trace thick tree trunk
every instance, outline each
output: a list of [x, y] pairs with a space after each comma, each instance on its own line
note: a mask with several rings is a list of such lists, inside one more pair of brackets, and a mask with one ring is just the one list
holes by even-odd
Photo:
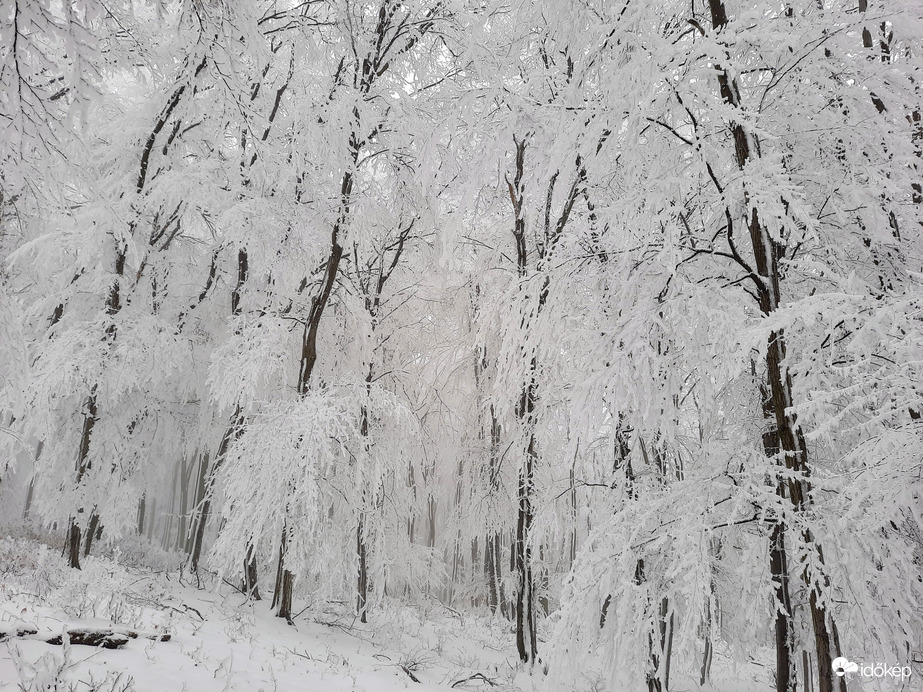
[[[86, 411], [77, 460], [77, 471], [75, 485], [79, 487], [89, 467], [88, 455], [91, 436], [97, 419], [95, 388], [88, 398], [86, 404]], [[65, 549], [70, 567], [80, 569], [81, 530], [74, 516], [69, 519]], [[83, 508], [78, 508], [78, 513], [83, 512]]]
[[287, 546], [287, 531], [284, 526], [281, 541], [272, 603], [271, 608], [275, 609], [277, 616], [285, 619], [288, 623], [292, 625], [292, 607], [294, 574], [285, 568], [285, 562]]
[[[771, 334], [767, 346], [766, 365], [770, 396], [763, 401], [764, 412], [775, 426], [778, 446], [782, 453], [787, 480], [779, 480], [785, 487], [794, 512], [803, 512], [810, 500], [809, 469], [806, 443], [794, 414], [789, 412], [793, 402], [791, 380], [783, 365], [786, 351], [784, 332], [780, 330]], [[748, 227], [757, 273], [760, 308], [766, 316], [778, 309], [780, 301], [780, 282], [779, 259], [784, 251], [761, 222], [756, 207], [749, 211]], [[828, 626], [832, 619], [819, 600], [814, 578], [803, 571], [802, 576], [810, 592], [810, 610], [815, 642], [819, 692], [833, 692], [832, 658], [839, 653], [833, 651]], [[776, 633], [778, 670], [777, 675], [777, 692], [788, 692], [796, 687], [792, 665], [792, 635], [787, 633], [785, 642], [781, 641], [782, 632], [792, 632], [788, 622], [789, 615], [782, 606], [777, 611]], [[755, 135], [748, 134], [740, 123], [731, 122], [731, 131], [734, 141], [737, 167], [743, 170], [751, 160], [760, 157], [759, 142]], [[785, 583], [785, 518], [779, 517], [771, 539], [770, 565], [779, 595], [780, 584]], [[722, 99], [733, 108], [742, 108], [737, 84], [722, 67], [716, 66]], [[729, 23], [723, 0], [709, 0], [713, 28], [719, 32]], [[822, 562], [822, 552], [808, 529], [800, 535], [805, 544], [815, 547]], [[726, 216], [730, 238], [733, 220], [729, 211]]]
[[243, 592], [250, 598], [257, 601], [261, 600], [258, 585], [258, 577], [255, 550], [252, 543], [248, 545], [243, 570], [244, 577], [243, 584]]
[[92, 548], [93, 541], [101, 535], [102, 527], [100, 524], [100, 519], [94, 507], [91, 515], [86, 534], [84, 549], [84, 556], [89, 556]]

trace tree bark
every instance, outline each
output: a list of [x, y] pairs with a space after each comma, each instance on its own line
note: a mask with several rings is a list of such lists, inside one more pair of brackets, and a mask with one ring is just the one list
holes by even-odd
[[[763, 405], [764, 414], [775, 427], [778, 445], [783, 457], [780, 464], [798, 477], [779, 478], [779, 483], [784, 485], [794, 512], [801, 513], [810, 501], [810, 470], [806, 443], [794, 413], [789, 413], [793, 404], [791, 379], [784, 367], [786, 344], [783, 329], [770, 334], [767, 346], [766, 366], [770, 393]], [[767, 316], [778, 308], [780, 301], [780, 285], [779, 259], [784, 253], [784, 248], [774, 239], [760, 220], [758, 210], [753, 208], [749, 210], [748, 229], [758, 277], [756, 281], [761, 312]], [[840, 653], [833, 652], [828, 624], [833, 622], [820, 600], [814, 581], [802, 570], [802, 576], [810, 592], [810, 609], [817, 656], [818, 692], [833, 692], [832, 658]], [[777, 604], [776, 638], [777, 648], [777, 692], [789, 692], [797, 687], [793, 666], [791, 629], [788, 622], [789, 613], [784, 612], [784, 600]], [[770, 564], [778, 595], [781, 584], [786, 583], [785, 566], [785, 518], [779, 516], [771, 538]], [[732, 122], [730, 128], [734, 140], [736, 164], [742, 171], [751, 160], [761, 157], [758, 136], [747, 133], [740, 123]], [[722, 98], [728, 105], [738, 109], [742, 107], [737, 84], [722, 67], [716, 65], [719, 87]], [[728, 25], [728, 19], [723, 0], [709, 0], [713, 30], [720, 31]], [[807, 546], [816, 546], [819, 559], [823, 559], [821, 549], [808, 529], [800, 536]], [[728, 237], [733, 233], [733, 218], [727, 211]], [[780, 641], [783, 630], [788, 633], [785, 642]]]
[[[95, 387], [86, 401], [86, 410], [78, 453], [75, 486], [79, 487], [89, 467], [88, 455], [91, 436], [97, 419], [97, 410], [95, 392]], [[73, 515], [69, 520], [65, 549], [70, 567], [80, 569], [81, 529], [76, 519]], [[82, 513], [84, 508], [78, 508], [77, 512]]]
[[247, 597], [257, 601], [261, 600], [258, 585], [258, 578], [256, 558], [254, 544], [248, 544], [247, 553], [244, 562], [243, 575], [244, 573], [243, 590]]
[[146, 495], [143, 493], [139, 501], [137, 517], [137, 531], [138, 535], [143, 535], [144, 523], [145, 523]]
[[93, 540], [101, 535], [102, 527], [100, 524], [100, 518], [94, 507], [89, 521], [84, 546], [84, 556], [89, 556], [92, 548]]
[[[208, 479], [203, 490], [203, 499], [195, 520], [189, 562], [192, 572], [197, 574], [204, 541], [204, 535], [210, 513], [212, 492], [217, 475], [225, 459], [231, 440], [239, 434], [243, 421], [241, 410], [238, 405], [225, 431], [214, 459], [214, 463], [208, 474]], [[203, 464], [207, 462], [207, 453], [203, 460]]]

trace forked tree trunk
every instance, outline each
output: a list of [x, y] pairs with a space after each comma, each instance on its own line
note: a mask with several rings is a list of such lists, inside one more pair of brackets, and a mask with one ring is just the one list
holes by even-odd
[[[520, 428], [525, 434], [524, 458], [519, 468], [517, 488], [517, 524], [513, 548], [513, 560], [517, 581], [517, 592], [515, 606], [516, 636], [517, 650], [521, 661], [531, 663], [537, 657], [537, 645], [534, 582], [532, 570], [531, 531], [534, 515], [532, 500], [537, 452], [535, 433], [536, 374], [537, 364], [535, 357], [525, 353], [525, 357], [529, 358], [528, 380], [520, 394], [515, 413], [520, 422]], [[507, 181], [514, 214], [513, 236], [516, 244], [517, 272], [520, 280], [524, 279], [528, 270], [524, 208], [525, 200], [524, 179], [524, 157], [528, 138], [518, 139], [514, 137], [515, 151], [515, 172], [513, 182]]]

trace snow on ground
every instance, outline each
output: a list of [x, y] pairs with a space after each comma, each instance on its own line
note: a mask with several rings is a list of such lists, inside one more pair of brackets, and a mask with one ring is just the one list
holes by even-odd
[[[202, 588], [177, 581], [177, 571], [159, 573], [127, 566], [99, 556], [86, 559], [82, 571], [68, 570], [57, 552], [31, 539], [0, 539], [0, 628], [23, 625], [59, 632], [66, 626], [106, 626], [115, 623], [144, 632], [170, 632], [170, 642], [137, 638], [116, 651], [82, 646], [61, 647], [30, 639], [14, 639], [0, 645], [0, 692], [40, 689], [67, 690], [66, 686], [44, 688], [40, 684], [57, 672], [77, 690], [158, 692], [186, 690], [192, 692], [301, 690], [322, 692], [415, 690], [423, 692], [452, 689], [451, 684], [478, 674], [488, 677], [501, 692], [533, 689], [527, 674], [517, 672], [515, 650], [509, 624], [454, 614], [436, 604], [430, 609], [395, 607], [376, 612], [366, 626], [355, 620], [342, 604], [333, 604], [313, 621], [298, 617], [294, 627], [272, 616], [266, 601], [251, 603], [225, 585]], [[489, 685], [477, 676], [453, 689], [477, 689]], [[503, 649], [491, 642], [508, 640]]]
[[[68, 570], [58, 552], [32, 538], [0, 538], [0, 630], [28, 624], [42, 631], [60, 632], [67, 626], [105, 627], [115, 624], [148, 633], [170, 632], [170, 642], [133, 638], [122, 649], [110, 650], [81, 646], [56, 646], [32, 639], [12, 639], [0, 645], [0, 692], [16, 691], [97, 692], [365, 692], [469, 690], [488, 689], [498, 692], [532, 692], [543, 688], [541, 672], [531, 675], [518, 668], [511, 624], [501, 620], [457, 613], [435, 603], [431, 607], [385, 606], [375, 612], [368, 624], [359, 624], [343, 604], [332, 603], [311, 617], [298, 617], [294, 627], [272, 616], [267, 602], [249, 602], [222, 582], [201, 588], [180, 579], [168, 553], [162, 556], [160, 570], [139, 566], [139, 550], [111, 557], [87, 557], [82, 571]], [[714, 672], [725, 681], [713, 690], [760, 692], [769, 688], [766, 667], [721, 672], [720, 662]], [[609, 690], [609, 686], [586, 679], [575, 682], [574, 689]], [[673, 690], [700, 689], [694, 681], [679, 678]], [[740, 683], [744, 671], [752, 682]]]

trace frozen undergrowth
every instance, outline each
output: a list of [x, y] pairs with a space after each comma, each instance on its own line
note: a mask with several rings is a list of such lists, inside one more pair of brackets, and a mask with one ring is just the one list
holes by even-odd
[[[454, 611], [436, 602], [416, 607], [386, 603], [376, 610], [367, 625], [358, 622], [347, 605], [333, 602], [312, 610], [312, 619], [298, 618], [293, 628], [270, 614], [267, 601], [252, 603], [220, 581], [210, 581], [197, 587], [169, 565], [177, 563], [176, 555], [145, 552], [142, 545], [123, 562], [113, 559], [126, 554], [100, 545], [99, 555], [85, 559], [82, 571], [68, 569], [58, 549], [40, 541], [40, 535], [21, 532], [0, 540], [0, 629], [29, 624], [42, 630], [60, 631], [66, 626], [118, 625], [148, 632], [169, 632], [173, 637], [167, 642], [136, 639], [117, 651], [78, 646], [55, 646], [30, 639], [14, 639], [0, 645], [0, 692], [214, 692], [235, 691], [386, 692], [409, 689], [418, 691], [491, 689], [495, 692], [530, 692], [547, 689], [542, 672], [526, 673], [518, 664], [511, 624], [503, 620]], [[766, 669], [756, 664], [750, 670], [724, 670], [726, 682], [713, 690], [766, 689]], [[572, 680], [573, 692], [600, 692], [612, 688], [603, 675], [605, 661], [586, 667], [580, 680]], [[673, 690], [698, 690], [694, 681], [678, 678]], [[723, 668], [716, 658], [716, 678]]]
[[513, 692], [534, 688], [531, 678], [518, 670], [508, 624], [455, 614], [436, 604], [422, 609], [384, 605], [366, 626], [357, 622], [343, 604], [329, 603], [312, 622], [300, 617], [293, 628], [271, 615], [267, 602], [251, 603], [219, 581], [197, 588], [175, 570], [159, 571], [136, 564], [126, 565], [104, 556], [89, 557], [80, 571], [67, 568], [59, 552], [30, 536], [0, 538], [0, 626], [30, 625], [53, 631], [77, 624], [96, 626], [115, 624], [145, 631], [170, 631], [171, 641], [132, 640], [121, 650], [105, 650], [79, 646], [60, 647], [28, 639], [15, 639], [0, 645], [0, 690], [43, 690], [116, 692], [242, 690], [323, 690], [448, 690], [455, 681], [472, 678], [453, 689], [475, 689], [489, 686], [479, 675], [490, 679], [498, 692]]

